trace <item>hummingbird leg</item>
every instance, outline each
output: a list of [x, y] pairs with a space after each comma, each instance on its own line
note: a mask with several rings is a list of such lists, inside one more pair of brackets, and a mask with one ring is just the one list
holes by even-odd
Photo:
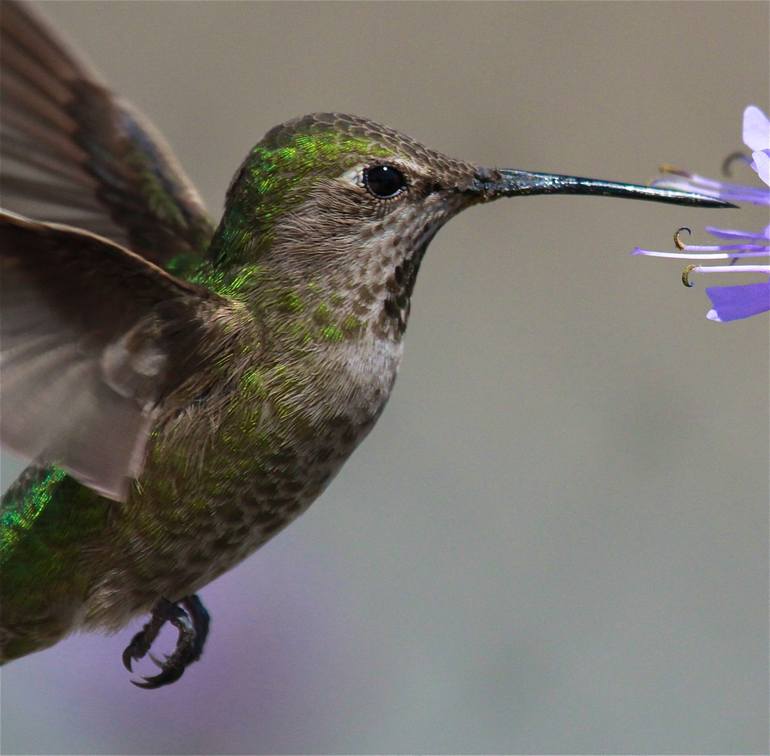
[[153, 661], [160, 667], [161, 671], [158, 675], [144, 678], [142, 682], [132, 681], [138, 687], [153, 689], [172, 683], [179, 679], [189, 665], [200, 658], [209, 630], [210, 616], [197, 595], [193, 595], [182, 598], [178, 605], [164, 598], [160, 599], [154, 607], [150, 620], [134, 637], [123, 653], [123, 662], [127, 669], [131, 670], [132, 661], [143, 658], [148, 653], [160, 630], [167, 621], [179, 631], [175, 650], [162, 661], [150, 654]]
[[197, 594], [183, 598], [182, 602], [192, 622], [195, 633], [191, 655], [188, 664], [198, 660], [202, 654], [205, 643], [208, 636], [210, 624], [210, 616]]
[[150, 619], [140, 631], [136, 633], [124, 651], [122, 657], [123, 664], [128, 671], [132, 671], [132, 661], [142, 659], [151, 647], [162, 627], [176, 608], [171, 602], [162, 597], [153, 608]]

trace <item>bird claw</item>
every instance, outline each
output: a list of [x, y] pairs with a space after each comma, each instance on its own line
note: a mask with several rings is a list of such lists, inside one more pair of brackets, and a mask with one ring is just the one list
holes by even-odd
[[[132, 672], [132, 662], [147, 655], [162, 671], [157, 675], [143, 678], [142, 681], [131, 681], [135, 686], [147, 689], [154, 689], [174, 682], [180, 678], [188, 666], [200, 658], [209, 631], [210, 617], [202, 603], [196, 595], [183, 598], [180, 606], [165, 599], [159, 600], [153, 609], [150, 620], [133, 638], [122, 654], [123, 665]], [[149, 651], [165, 622], [170, 622], [178, 631], [177, 645], [173, 653], [161, 660]]]
[[122, 661], [125, 668], [130, 672], [132, 672], [132, 661], [136, 658], [135, 653], [132, 647], [135, 640], [136, 640], [136, 635], [131, 643], [125, 648], [122, 654]]
[[144, 626], [140, 631], [136, 633], [129, 644], [124, 650], [122, 656], [123, 663], [128, 671], [132, 671], [132, 662], [143, 658], [148, 652], [158, 635], [163, 625], [167, 622], [178, 616], [180, 612], [185, 613], [181, 609], [166, 599], [160, 599], [153, 608], [150, 620]]
[[155, 665], [161, 669], [162, 669], [166, 661], [170, 658], [169, 655], [164, 654], [164, 659], [162, 660], [153, 654], [151, 653], [148, 655]]
[[164, 669], [157, 675], [142, 678], [142, 681], [130, 680], [137, 687], [145, 689], [155, 689], [172, 683], [178, 680], [183, 674], [185, 666], [173, 668], [169, 667]]

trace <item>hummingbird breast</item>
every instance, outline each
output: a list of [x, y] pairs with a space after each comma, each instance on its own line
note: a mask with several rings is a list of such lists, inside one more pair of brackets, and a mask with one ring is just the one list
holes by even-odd
[[239, 390], [212, 394], [169, 419], [155, 432], [142, 477], [125, 505], [115, 505], [109, 553], [98, 554], [99, 577], [88, 597], [84, 625], [116, 628], [163, 596], [173, 601], [194, 592], [241, 561], [306, 510], [328, 484], [352, 452], [372, 428], [389, 398], [401, 359], [402, 342], [365, 334], [359, 339], [332, 345], [292, 364], [281, 361], [265, 368], [246, 367], [228, 383], [239, 385]]

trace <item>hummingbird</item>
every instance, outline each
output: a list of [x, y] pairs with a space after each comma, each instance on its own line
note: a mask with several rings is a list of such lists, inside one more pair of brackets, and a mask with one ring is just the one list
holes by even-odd
[[122, 653], [127, 669], [150, 652], [161, 627], [169, 623], [178, 631], [174, 652], [157, 662], [159, 673], [131, 682], [148, 689], [173, 683], [202, 655], [211, 620], [197, 593], [281, 531], [320, 495], [381, 414], [396, 380], [416, 277], [427, 247], [442, 226], [465, 208], [507, 197], [562, 193], [630, 198], [704, 207], [726, 207], [728, 203], [695, 193], [572, 176], [487, 167], [448, 157], [389, 127], [355, 115], [327, 112], [296, 117], [273, 128], [251, 149], [228, 187], [223, 215], [217, 226], [160, 134], [73, 51], [32, 7], [14, 0], [4, 0], [1, 15], [3, 208], [0, 214], [2, 393], [0, 435], [6, 447], [32, 461], [2, 498], [0, 656], [5, 662], [51, 646], [75, 630], [118, 630], [136, 616], [150, 616]]

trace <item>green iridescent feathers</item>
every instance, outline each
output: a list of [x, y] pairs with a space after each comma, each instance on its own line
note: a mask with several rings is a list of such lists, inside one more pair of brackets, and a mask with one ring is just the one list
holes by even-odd
[[[0, 603], [2, 607], [3, 641], [0, 650], [0, 662], [7, 661], [54, 642], [69, 623], [71, 614], [85, 597], [91, 577], [84, 568], [84, 545], [104, 530], [111, 504], [57, 468], [29, 467], [3, 497], [0, 519]], [[29, 634], [29, 617], [35, 618], [36, 634]]]
[[273, 230], [278, 217], [301, 203], [314, 183], [314, 179], [333, 179], [349, 167], [369, 157], [387, 157], [392, 151], [367, 138], [355, 136], [333, 129], [288, 133], [282, 128], [270, 132], [250, 153], [238, 171], [229, 190], [226, 212], [212, 242], [209, 257], [219, 266], [255, 261], [273, 241]]

